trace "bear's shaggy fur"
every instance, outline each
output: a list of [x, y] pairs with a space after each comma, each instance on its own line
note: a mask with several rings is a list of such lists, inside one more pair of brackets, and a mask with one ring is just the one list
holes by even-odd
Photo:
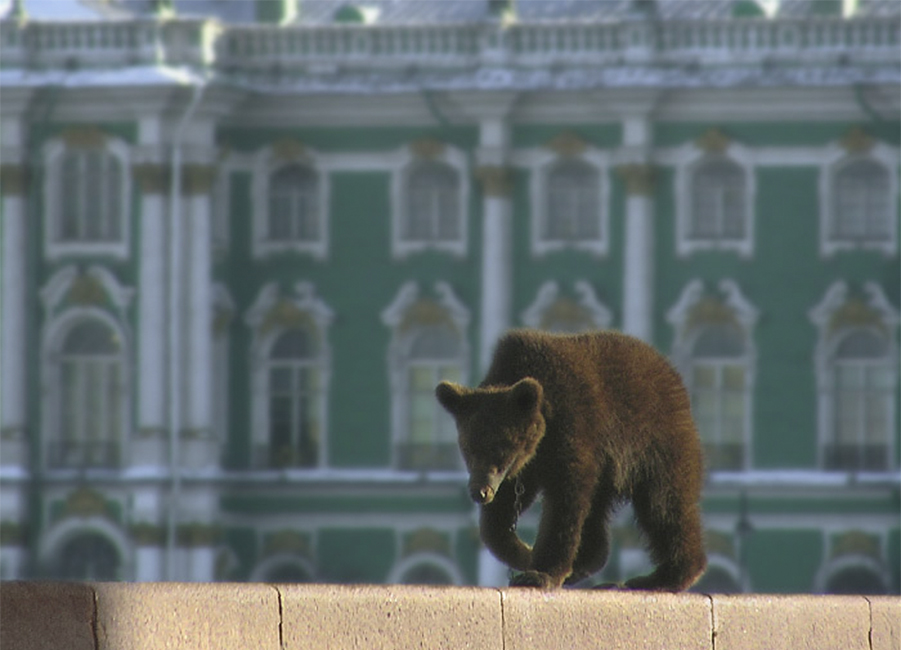
[[[689, 397], [678, 373], [660, 353], [636, 338], [610, 331], [571, 335], [558, 335], [516, 329], [499, 340], [488, 375], [475, 390], [444, 381], [436, 389], [437, 400], [456, 418], [460, 448], [470, 475], [469, 492], [481, 508], [480, 525], [483, 542], [501, 560], [521, 573], [510, 584], [551, 588], [578, 581], [602, 569], [610, 555], [609, 520], [617, 504], [630, 499], [638, 523], [646, 535], [656, 571], [627, 581], [627, 588], [678, 591], [691, 587], [706, 567], [699, 502], [703, 479], [701, 444], [691, 416]], [[543, 492], [543, 511], [534, 549], [522, 542], [514, 532], [519, 513], [533, 502], [539, 492]]]

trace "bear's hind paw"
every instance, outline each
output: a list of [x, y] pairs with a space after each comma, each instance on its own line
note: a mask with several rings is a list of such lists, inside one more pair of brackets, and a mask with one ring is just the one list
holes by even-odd
[[554, 580], [549, 574], [537, 571], [529, 570], [512, 577], [509, 584], [512, 587], [529, 587], [547, 589], [551, 589], [559, 586], [558, 581]]

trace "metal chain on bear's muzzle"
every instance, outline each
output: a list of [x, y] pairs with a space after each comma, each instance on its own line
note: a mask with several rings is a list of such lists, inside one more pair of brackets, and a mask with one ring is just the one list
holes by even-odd
[[514, 491], [515, 495], [514, 508], [514, 519], [510, 527], [510, 531], [515, 532], [517, 528], [517, 523], [522, 511], [522, 498], [525, 492], [525, 487], [521, 479], [521, 475], [517, 475], [515, 479]]

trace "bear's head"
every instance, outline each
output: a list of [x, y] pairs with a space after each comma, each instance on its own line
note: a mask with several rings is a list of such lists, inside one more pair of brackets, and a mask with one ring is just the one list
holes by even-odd
[[459, 435], [459, 445], [470, 477], [469, 492], [475, 502], [485, 505], [493, 500], [505, 477], [515, 477], [533, 457], [545, 432], [545, 421], [541, 411], [543, 388], [537, 380], [527, 377], [510, 386], [471, 389], [449, 382], [441, 382], [436, 389], [436, 397], [443, 407], [454, 417]]

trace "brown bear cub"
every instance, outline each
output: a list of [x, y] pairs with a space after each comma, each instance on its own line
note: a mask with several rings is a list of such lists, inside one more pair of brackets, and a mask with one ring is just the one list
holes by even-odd
[[[609, 331], [572, 335], [558, 335], [518, 329], [505, 335], [498, 343], [490, 369], [480, 387], [472, 389], [444, 381], [435, 390], [440, 404], [455, 417], [461, 451], [470, 475], [469, 493], [481, 506], [480, 525], [483, 542], [500, 560], [522, 573], [511, 580], [511, 585], [551, 588], [579, 581], [604, 568], [610, 551], [609, 520], [618, 503], [631, 500], [637, 522], [646, 535], [656, 569], [651, 574], [626, 581], [627, 588], [669, 591], [687, 590], [706, 569], [699, 502], [703, 479], [702, 448], [691, 414], [689, 397], [678, 373], [662, 355], [639, 339]], [[534, 500], [543, 491], [543, 510], [534, 549], [521, 541], [514, 531], [517, 518]]]

